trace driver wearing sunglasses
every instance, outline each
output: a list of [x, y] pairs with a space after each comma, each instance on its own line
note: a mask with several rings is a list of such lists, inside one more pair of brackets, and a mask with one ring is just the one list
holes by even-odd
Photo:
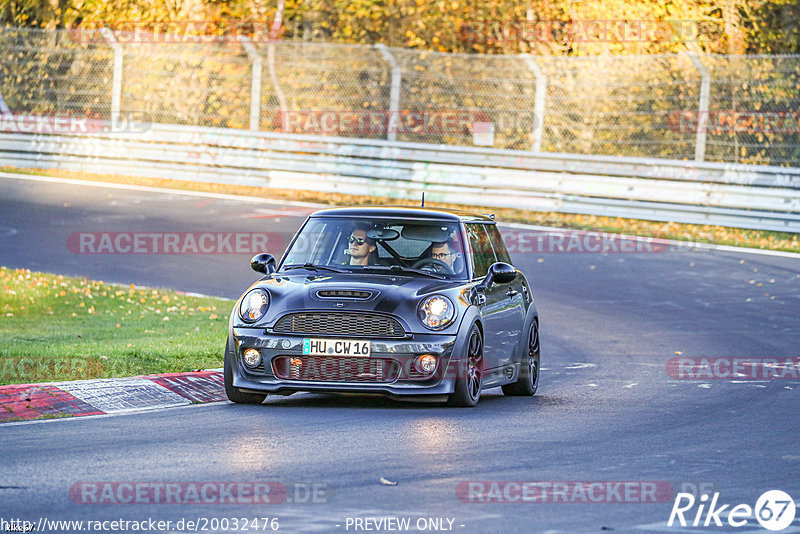
[[352, 232], [348, 240], [348, 251], [350, 258], [350, 265], [360, 265], [362, 266], [369, 265], [371, 257], [375, 252], [377, 248], [374, 241], [366, 237], [367, 229], [360, 227], [356, 227]]

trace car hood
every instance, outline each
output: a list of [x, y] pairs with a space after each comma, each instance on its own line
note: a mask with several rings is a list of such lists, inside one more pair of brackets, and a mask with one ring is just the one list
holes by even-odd
[[[442, 281], [415, 275], [313, 273], [287, 275], [275, 274], [254, 284], [251, 288], [260, 287], [270, 292], [270, 308], [258, 326], [271, 327], [286, 313], [314, 310], [330, 310], [359, 312], [376, 312], [394, 315], [404, 323], [408, 331], [426, 331], [417, 320], [417, 308], [422, 299], [433, 294], [442, 294], [448, 296], [460, 314], [466, 306], [465, 293], [471, 284], [465, 281]], [[351, 298], [326, 294], [330, 291], [345, 291], [369, 293], [369, 298]]]

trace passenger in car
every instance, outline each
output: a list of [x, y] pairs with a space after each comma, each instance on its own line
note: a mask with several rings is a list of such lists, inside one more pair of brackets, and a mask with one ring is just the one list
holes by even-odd
[[362, 266], [375, 264], [375, 259], [377, 247], [374, 240], [367, 237], [367, 231], [370, 227], [362, 226], [356, 226], [352, 231], [348, 241], [349, 242], [348, 253], [350, 258], [349, 265], [360, 265]]

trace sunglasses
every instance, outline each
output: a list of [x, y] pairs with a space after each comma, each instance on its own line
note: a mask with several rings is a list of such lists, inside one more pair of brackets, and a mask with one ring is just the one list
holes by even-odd
[[363, 238], [357, 238], [351, 235], [348, 240], [349, 244], [355, 243], [359, 246], [361, 246], [365, 244], [366, 240]]

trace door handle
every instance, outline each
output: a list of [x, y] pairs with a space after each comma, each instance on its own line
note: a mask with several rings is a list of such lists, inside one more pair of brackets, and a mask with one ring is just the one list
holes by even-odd
[[512, 297], [516, 296], [519, 292], [518, 291], [513, 289], [509, 289], [506, 294], [508, 297]]

